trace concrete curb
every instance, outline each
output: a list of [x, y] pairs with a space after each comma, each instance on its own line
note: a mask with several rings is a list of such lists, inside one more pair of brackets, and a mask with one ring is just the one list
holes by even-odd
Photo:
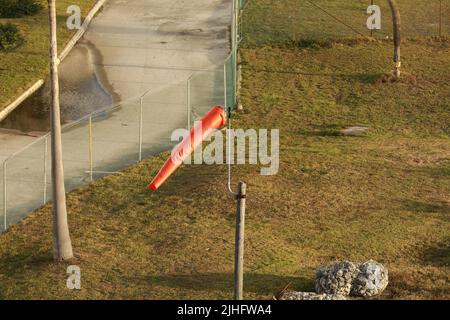
[[101, 8], [107, 0], [98, 0], [97, 2], [87, 15], [81, 27], [71, 39], [67, 44], [63, 50], [61, 52], [59, 58], [60, 61], [63, 61], [67, 55], [68, 55], [75, 45], [81, 38], [87, 30], [89, 26], [90, 23], [95, 15]]
[[[90, 23], [97, 12], [102, 8], [104, 4], [107, 0], [98, 0], [86, 17], [81, 27], [69, 41], [60, 54], [59, 59], [60, 62], [63, 61], [77, 43], [88, 29]], [[23, 93], [13, 102], [0, 111], [0, 122], [2, 121], [13, 111], [25, 100], [38, 90], [44, 84], [44, 80], [40, 79], [28, 89]]]
[[28, 89], [21, 95], [12, 103], [2, 110], [0, 112], [0, 121], [4, 120], [8, 115], [10, 113], [16, 108], [25, 100], [41, 87], [44, 83], [44, 80], [40, 79], [42, 80], [39, 80]]

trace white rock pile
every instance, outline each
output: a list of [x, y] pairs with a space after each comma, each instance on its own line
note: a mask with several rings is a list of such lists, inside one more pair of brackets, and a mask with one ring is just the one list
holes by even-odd
[[347, 261], [343, 261], [332, 265], [320, 267], [316, 274], [315, 289], [317, 293], [338, 294], [347, 296], [350, 294], [352, 287], [352, 282], [355, 277], [358, 270], [357, 267], [354, 263]]
[[280, 298], [280, 300], [347, 300], [345, 296], [340, 295], [326, 294], [319, 294], [312, 292], [306, 292], [286, 291]]
[[317, 293], [338, 294], [355, 296], [360, 297], [369, 297], [380, 294], [384, 291], [388, 284], [388, 271], [384, 266], [376, 261], [371, 260], [366, 262], [357, 264], [347, 261], [339, 262], [332, 265], [320, 267], [316, 275], [315, 289]]
[[359, 272], [352, 282], [351, 296], [369, 297], [381, 294], [386, 288], [388, 284], [388, 270], [381, 264], [377, 262], [371, 260], [360, 264], [358, 268]]
[[348, 261], [338, 262], [334, 264], [320, 267], [316, 273], [315, 292], [303, 292], [289, 291], [283, 292], [279, 298], [281, 300], [347, 300], [346, 296], [361, 297], [370, 297], [381, 294], [388, 285], [388, 270], [381, 264], [372, 260], [362, 263], [355, 263]]

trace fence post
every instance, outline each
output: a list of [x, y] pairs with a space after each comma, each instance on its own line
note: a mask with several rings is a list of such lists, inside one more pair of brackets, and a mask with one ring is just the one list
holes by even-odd
[[6, 171], [7, 173], [7, 161], [4, 161], [3, 164], [3, 204], [4, 222], [4, 229], [6, 232], [7, 226], [7, 176]]
[[190, 87], [190, 83], [192, 76], [188, 78], [187, 83], [187, 128], [190, 132], [191, 126], [191, 104]]
[[142, 144], [143, 126], [143, 102], [144, 96], [141, 96], [140, 101], [140, 105], [139, 124], [139, 162], [142, 161]]
[[297, 40], [296, 28], [297, 18], [297, 3], [295, 2], [290, 4], [288, 10], [289, 8], [290, 13], [289, 17], [291, 28], [291, 40], [294, 44]]
[[442, 37], [442, 0], [440, 0], [439, 15], [439, 37]]
[[234, 106], [236, 106], [238, 101], [238, 96], [237, 98], [238, 92], [238, 71], [237, 73], [238, 65], [238, 57], [239, 41], [238, 37], [239, 27], [239, 13], [240, 9], [239, 0], [236, 0], [235, 24], [236, 25], [235, 30], [235, 43], [234, 64], [233, 66], [234, 70]]
[[239, 37], [239, 44], [242, 40], [243, 36], [244, 17], [243, 16], [243, 5], [242, 1], [240, 1], [239, 8], [239, 19], [238, 23]]
[[240, 11], [240, 1], [238, 0], [236, 0], [236, 14], [235, 12], [236, 18], [236, 41], [237, 47], [239, 44], [239, 29]]
[[90, 181], [93, 181], [93, 145], [92, 126], [92, 116], [89, 116], [89, 157], [89, 167], [90, 165], [89, 173]]
[[231, 31], [231, 40], [232, 42], [231, 45], [233, 51], [235, 47], [235, 42], [236, 20], [236, 0], [233, 0], [232, 7], [232, 14]]
[[[370, 32], [370, 37], [373, 37], [373, 30], [371, 27]], [[374, 4], [374, 0], [371, 0], [371, 6], [375, 5]]]
[[244, 254], [245, 217], [246, 201], [246, 184], [243, 182], [239, 182], [237, 198], [236, 230], [235, 239], [235, 268], [234, 291], [234, 300], [243, 300], [243, 294]]
[[224, 65], [224, 97], [224, 107], [228, 110], [227, 87], [227, 69], [226, 71], [227, 66], [227, 62], [225, 62]]
[[235, 34], [235, 45], [237, 49], [238, 43], [238, 34], [239, 22], [238, 24], [239, 18], [239, 0], [235, 0], [234, 10], [233, 14], [234, 14]]
[[47, 195], [47, 159], [48, 141], [48, 136], [46, 136], [44, 142], [44, 180], [43, 178], [44, 184], [44, 188], [43, 203], [45, 206]]

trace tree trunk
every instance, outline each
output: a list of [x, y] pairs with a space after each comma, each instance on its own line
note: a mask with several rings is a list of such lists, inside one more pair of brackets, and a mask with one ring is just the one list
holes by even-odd
[[394, 52], [394, 57], [395, 69], [394, 73], [397, 78], [400, 77], [401, 57], [400, 49], [401, 41], [401, 18], [399, 10], [395, 0], [388, 0], [390, 8], [392, 13], [393, 25]]
[[50, 33], [50, 64], [51, 86], [51, 108], [50, 112], [51, 130], [52, 174], [52, 206], [53, 228], [53, 250], [55, 260], [66, 260], [73, 257], [71, 241], [68, 228], [66, 204], [62, 155], [61, 128], [60, 114], [59, 93], [58, 65], [57, 46], [56, 9], [55, 0], [48, 0]]

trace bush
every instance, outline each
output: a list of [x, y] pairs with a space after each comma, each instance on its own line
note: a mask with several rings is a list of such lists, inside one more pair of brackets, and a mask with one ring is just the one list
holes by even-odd
[[21, 17], [25, 15], [31, 15], [35, 14], [42, 9], [42, 7], [38, 0], [1, 0], [0, 7], [0, 18], [12, 18]]
[[14, 25], [13, 25], [9, 23], [7, 24], [0, 24], [0, 50], [7, 51], [11, 50], [17, 47], [22, 44], [24, 40], [23, 39], [19, 32], [18, 28]]

